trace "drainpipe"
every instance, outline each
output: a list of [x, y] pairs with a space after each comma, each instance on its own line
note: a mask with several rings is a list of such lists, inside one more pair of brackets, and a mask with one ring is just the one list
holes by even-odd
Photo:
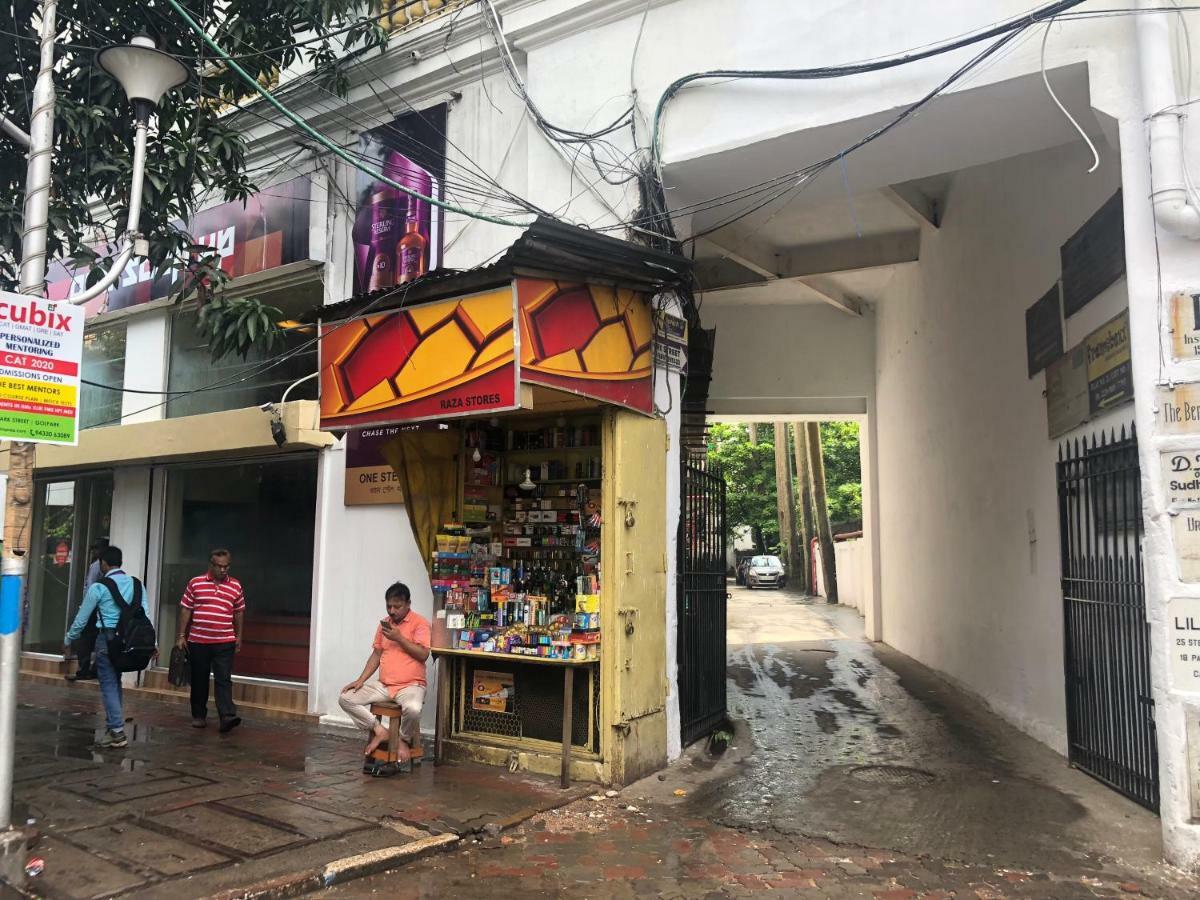
[[1178, 104], [1168, 15], [1147, 0], [1139, 0], [1140, 14], [1136, 16], [1136, 35], [1141, 74], [1142, 100], [1148, 123], [1152, 177], [1152, 199], [1155, 217], [1159, 225], [1177, 235], [1193, 240], [1200, 240], [1200, 209], [1191, 203], [1185, 182], [1182, 149], [1182, 117]]

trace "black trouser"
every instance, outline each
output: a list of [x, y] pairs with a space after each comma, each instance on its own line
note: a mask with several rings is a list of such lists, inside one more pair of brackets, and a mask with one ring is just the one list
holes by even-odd
[[209, 692], [209, 677], [211, 671], [215, 684], [216, 705], [219, 718], [225, 720], [238, 715], [233, 699], [231, 678], [236, 642], [214, 644], [187, 642], [191, 671], [191, 708], [193, 718], [202, 719], [206, 717]]
[[76, 640], [72, 642], [72, 649], [77, 659], [77, 675], [95, 677], [96, 673], [93, 656], [95, 645], [98, 635], [96, 616], [93, 616]]

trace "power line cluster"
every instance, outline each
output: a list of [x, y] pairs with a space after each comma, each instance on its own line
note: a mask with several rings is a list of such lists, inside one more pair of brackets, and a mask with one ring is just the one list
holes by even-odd
[[[598, 175], [587, 187], [609, 210], [617, 221], [595, 227], [599, 231], [631, 232], [655, 246], [681, 250], [683, 242], [692, 241], [777, 204], [786, 203], [828, 169], [910, 119], [939, 96], [1037, 27], [1057, 21], [1162, 12], [1183, 13], [1200, 7], [1178, 5], [1158, 10], [1119, 8], [1081, 12], [1072, 10], [1084, 0], [1058, 0], [1016, 18], [990, 25], [956, 38], [890, 56], [833, 66], [766, 70], [720, 69], [687, 74], [670, 83], [656, 103], [647, 147], [638, 148], [636, 92], [631, 83], [630, 102], [616, 118], [594, 130], [566, 128], [551, 121], [530, 95], [491, 0], [480, 0], [480, 18], [494, 37], [506, 77], [535, 127], [576, 175], [584, 157]], [[662, 131], [667, 107], [685, 88], [706, 81], [771, 80], [796, 81], [830, 79], [887, 70], [977, 46], [987, 44], [914, 103], [835, 154], [734, 190], [681, 206], [668, 205], [662, 175]], [[349, 143], [335, 143], [293, 115], [277, 98], [304, 91], [315, 112], [354, 132], [379, 130], [401, 150], [437, 151], [400, 127], [325, 87], [318, 66], [274, 92], [260, 91], [283, 118], [268, 114], [256, 103], [232, 102], [199, 79], [198, 95], [236, 107], [241, 113], [293, 134], [302, 148], [337, 155], [363, 170], [372, 159]], [[445, 144], [444, 196], [452, 199], [446, 220], [482, 220], [517, 225], [511, 217], [531, 214], [558, 217], [510, 190], [453, 141], [385, 79], [372, 79], [368, 45], [348, 53], [368, 76], [363, 81], [390, 115], [394, 113], [377, 86], [432, 128]], [[272, 56], [362, 28], [378, 26], [376, 16], [285, 46], [262, 49], [237, 38], [235, 52], [210, 44], [223, 64], [236, 67], [237, 60]], [[635, 185], [640, 204], [631, 218], [622, 217], [596, 188], [602, 182], [612, 186]], [[721, 215], [701, 230], [682, 237], [675, 232], [675, 216], [716, 212]], [[179, 21], [163, 8], [145, 7], [147, 16], [158, 16], [157, 26], [179, 27]], [[67, 19], [74, 30], [96, 34], [107, 43], [111, 38], [77, 19]], [[274, 155], [278, 165], [271, 168], [271, 178], [293, 163], [295, 156]], [[317, 338], [264, 364], [269, 368], [321, 340]], [[626, 127], [631, 132], [633, 151], [625, 151], [616, 140]], [[353, 208], [355, 200], [344, 196], [327, 200]], [[210, 59], [202, 42], [196, 60]], [[91, 50], [89, 45], [70, 44], [74, 51]], [[519, 132], [519, 124], [508, 146], [510, 152]], [[183, 393], [218, 389], [218, 384]], [[641, 16], [644, 29], [650, 3]], [[237, 380], [256, 377], [257, 371]]]

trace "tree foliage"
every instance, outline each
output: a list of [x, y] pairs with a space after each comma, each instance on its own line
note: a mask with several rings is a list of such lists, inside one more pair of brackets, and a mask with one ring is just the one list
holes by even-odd
[[[773, 428], [759, 426], [757, 446], [750, 443], [749, 426], [720, 423], [710, 425], [708, 452], [709, 462], [719, 467], [725, 477], [727, 489], [726, 504], [727, 539], [732, 540], [736, 528], [747, 526], [760, 531], [765, 549], [776, 550], [780, 543], [778, 521]], [[861, 485], [858, 424], [849, 422], [824, 422], [820, 424], [830, 522], [836, 524], [861, 520]], [[789, 440], [789, 459], [794, 458], [794, 448]]]
[[764, 548], [773, 549], [779, 546], [773, 435], [768, 429], [759, 428], [759, 444], [751, 446], [747, 425], [714, 423], [709, 428], [708, 460], [720, 469], [726, 480], [726, 516], [727, 540], [732, 541], [735, 529], [742, 525], [760, 531]]
[[[63, 0], [58, 5], [57, 93], [48, 257], [83, 264], [95, 261], [89, 284], [100, 278], [112, 258], [105, 246], [117, 243], [126, 220], [132, 162], [133, 116], [120, 86], [93, 64], [95, 49], [105, 44], [126, 43], [136, 32], [148, 33], [162, 50], [174, 54], [197, 73], [191, 83], [165, 96], [151, 130], [140, 227], [150, 242], [149, 263], [159, 272], [175, 266], [185, 269], [184, 290], [212, 274], [209, 257], [178, 224], [190, 220], [199, 200], [241, 200], [256, 189], [254, 172], [248, 171], [246, 141], [229, 116], [227, 101], [245, 97], [249, 89], [229, 67], [213, 61], [213, 55], [162, 0]], [[186, 0], [181, 4], [253, 76], [266, 84], [296, 62], [310, 62], [315, 77], [335, 91], [346, 87], [346, 67], [360, 49], [385, 43], [385, 34], [354, 0]], [[0, 111], [28, 132], [29, 104], [39, 64], [37, 0], [14, 0], [6, 26], [22, 36], [0, 39]], [[18, 276], [26, 167], [25, 150], [0, 134], [0, 287], [11, 289]]]
[[835, 524], [855, 521], [862, 519], [860, 458], [859, 451], [859, 424], [852, 422], [835, 422], [821, 422], [820, 428], [827, 489], [827, 502], [831, 523]]

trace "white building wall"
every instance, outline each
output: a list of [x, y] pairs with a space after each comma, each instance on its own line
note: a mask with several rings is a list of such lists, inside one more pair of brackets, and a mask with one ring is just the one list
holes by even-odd
[[869, 309], [859, 318], [820, 304], [735, 305], [710, 299], [721, 294], [705, 296], [701, 311], [704, 326], [717, 328], [708, 408], [716, 415], [840, 415], [865, 413], [868, 399], [874, 395], [874, 317]]
[[[319, 468], [309, 685], [309, 712], [321, 715], [323, 723], [350, 726], [350, 722], [337, 703], [341, 688], [359, 676], [371, 651], [375, 628], [386, 613], [384, 593], [389, 584], [399, 580], [410, 586], [413, 610], [432, 622], [433, 597], [427, 573], [403, 505], [344, 506], [345, 449], [344, 441], [321, 453]], [[435, 668], [431, 660], [428, 666], [429, 685], [422, 721], [423, 730], [432, 731], [434, 718]]]
[[[925, 234], [919, 266], [896, 275], [879, 307], [877, 342], [877, 416], [881, 566], [883, 581], [882, 637], [887, 643], [968, 686], [1014, 723], [1064, 753], [1066, 748], [1062, 618], [1055, 467], [1057, 442], [1048, 439], [1043, 374], [1027, 378], [1024, 311], [1059, 278], [1061, 245], [1119, 186], [1114, 154], [1107, 152], [1100, 170], [1089, 176], [1076, 144], [956, 173], [940, 230]], [[1068, 321], [1068, 347], [1127, 305], [1123, 279]], [[1128, 405], [1085, 429], [1133, 419]]]

